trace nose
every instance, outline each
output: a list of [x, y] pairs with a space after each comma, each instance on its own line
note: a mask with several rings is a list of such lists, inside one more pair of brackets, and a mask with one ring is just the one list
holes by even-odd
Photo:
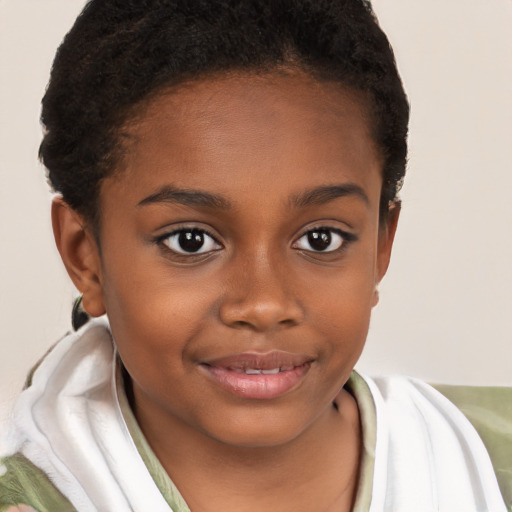
[[224, 324], [234, 328], [244, 328], [259, 332], [269, 331], [299, 325], [303, 319], [304, 315], [303, 308], [295, 293], [291, 284], [292, 277], [289, 270], [283, 265], [278, 265], [276, 261], [266, 257], [260, 257], [249, 260], [245, 259], [238, 265], [226, 283], [227, 291], [220, 307], [220, 314], [221, 320]]

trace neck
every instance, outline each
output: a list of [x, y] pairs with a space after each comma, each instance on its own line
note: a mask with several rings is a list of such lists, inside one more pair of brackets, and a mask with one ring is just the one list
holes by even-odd
[[[221, 510], [243, 512], [266, 510], [299, 511], [327, 511], [334, 507], [338, 511], [351, 510], [357, 484], [360, 453], [360, 427], [357, 406], [353, 397], [343, 390], [336, 399], [314, 422], [294, 439], [276, 446], [254, 447], [233, 446], [212, 438], [171, 417], [163, 421], [155, 421], [153, 411], [135, 407], [136, 417], [150, 445], [163, 466], [193, 511], [198, 510], [205, 512]], [[137, 389], [134, 397], [137, 404]]]

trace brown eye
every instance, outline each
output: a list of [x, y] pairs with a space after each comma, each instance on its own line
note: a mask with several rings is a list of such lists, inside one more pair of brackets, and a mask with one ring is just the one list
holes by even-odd
[[190, 231], [182, 231], [178, 236], [178, 244], [183, 251], [188, 252], [197, 252], [203, 247], [204, 243], [204, 233], [200, 232], [196, 230]]
[[330, 228], [316, 228], [307, 232], [296, 241], [293, 247], [303, 250], [313, 252], [333, 252], [340, 248], [344, 244], [345, 239], [341, 231]]
[[174, 232], [162, 239], [162, 241], [168, 248], [177, 253], [182, 254], [201, 254], [213, 251], [221, 248], [214, 238], [204, 231], [199, 229], [193, 229], [184, 228]]
[[326, 230], [320, 230], [316, 231], [312, 231], [307, 234], [308, 242], [311, 248], [317, 251], [324, 251], [329, 248], [332, 241], [332, 237], [330, 232]]

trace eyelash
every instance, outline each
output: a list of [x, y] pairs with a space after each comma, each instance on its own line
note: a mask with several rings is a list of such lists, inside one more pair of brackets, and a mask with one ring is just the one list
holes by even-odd
[[[204, 257], [223, 248], [223, 247], [213, 235], [203, 228], [184, 226], [159, 236], [154, 241], [165, 250], [170, 252], [176, 257], [188, 258], [195, 257]], [[335, 254], [344, 251], [350, 243], [357, 240], [357, 236], [337, 228], [326, 226], [316, 226], [305, 231], [293, 242], [292, 247], [296, 250], [315, 255], [327, 254]], [[312, 235], [315, 232], [321, 236], [313, 237], [315, 241], [324, 242], [328, 241], [327, 249], [333, 244], [333, 233], [340, 238], [338, 247], [329, 250], [318, 250], [305, 248], [299, 246], [299, 242], [303, 239]], [[201, 244], [196, 251], [186, 251], [181, 246], [181, 242], [190, 241], [193, 247], [194, 237], [197, 242]], [[190, 235], [184, 240], [180, 240], [180, 237], [186, 234]], [[207, 242], [211, 247], [207, 246], [207, 250], [202, 250]], [[311, 238], [307, 242], [311, 245]]]
[[[335, 254], [345, 250], [349, 244], [357, 240], [357, 236], [353, 234], [340, 229], [327, 226], [318, 226], [307, 229], [292, 245], [292, 247], [298, 250], [317, 255], [326, 254]], [[328, 250], [320, 250], [308, 249], [298, 246], [299, 241], [315, 233], [328, 234], [328, 238], [321, 236], [317, 236], [316, 240], [321, 242], [330, 241], [326, 249], [333, 243], [332, 236], [334, 234], [340, 238], [338, 247]], [[308, 239], [308, 243], [311, 245], [311, 240]]]
[[[168, 251], [179, 257], [187, 258], [197, 256], [205, 256], [222, 248], [222, 246], [213, 235], [203, 228], [193, 227], [181, 227], [156, 238], [156, 243]], [[202, 242], [200, 247], [195, 251], [187, 251], [180, 247], [181, 243], [185, 241], [190, 241], [193, 245], [194, 239], [199, 242]], [[206, 251], [202, 250], [206, 242], [215, 247], [207, 249]], [[181, 240], [178, 238], [185, 234], [191, 235], [185, 240]], [[202, 238], [202, 240], [197, 238], [198, 236]], [[205, 239], [207, 238], [211, 239], [208, 241]]]

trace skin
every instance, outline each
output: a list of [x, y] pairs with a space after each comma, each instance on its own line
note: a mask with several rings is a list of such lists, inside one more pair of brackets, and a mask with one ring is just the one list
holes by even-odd
[[[95, 317], [108, 311], [113, 336], [133, 383], [135, 414], [151, 446], [193, 511], [350, 510], [354, 500], [360, 453], [360, 424], [356, 402], [343, 388], [364, 346], [372, 307], [377, 303], [376, 286], [387, 270], [398, 213], [397, 207], [385, 221], [379, 220], [379, 202], [382, 184], [380, 156], [372, 140], [361, 96], [334, 83], [320, 83], [299, 72], [263, 75], [243, 75], [206, 78], [154, 97], [127, 127], [130, 142], [120, 171], [103, 182], [101, 189], [101, 252], [85, 222], [59, 198], [53, 204], [53, 222], [57, 244], [70, 275], [83, 296], [84, 308]], [[205, 369], [203, 362], [245, 352], [266, 353], [277, 349], [310, 360], [308, 371], [290, 391], [268, 400], [247, 399], [225, 390]], [[176, 229], [201, 228], [212, 235], [201, 254], [176, 254]], [[306, 233], [323, 226], [340, 247], [331, 251], [314, 251]], [[177, 189], [212, 194], [220, 201], [206, 205], [204, 196], [168, 194]]]

